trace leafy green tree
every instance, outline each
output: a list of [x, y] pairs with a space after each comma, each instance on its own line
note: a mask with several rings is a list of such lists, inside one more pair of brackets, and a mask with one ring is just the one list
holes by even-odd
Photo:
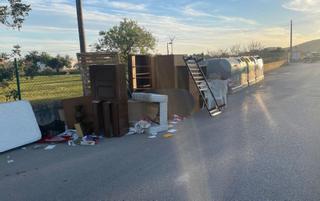
[[17, 44], [18, 45], [14, 45], [12, 51], [12, 56], [17, 57], [21, 57], [21, 46]]
[[61, 57], [63, 56], [58, 55], [55, 57], [50, 59], [47, 64], [48, 64], [48, 66], [55, 70], [59, 73], [62, 68], [65, 67], [69, 67], [67, 68], [71, 67], [71, 60], [69, 56]]
[[9, 68], [4, 65], [6, 64], [0, 64], [0, 87], [3, 88], [8, 87], [9, 84], [7, 83], [13, 79], [13, 68]]
[[2, 0], [2, 2], [5, 1], [7, 1], [7, 3], [4, 3], [0, 4], [0, 23], [13, 28], [17, 28], [19, 29], [21, 28], [26, 16], [28, 16], [28, 15], [31, 10], [31, 6], [21, 2], [23, 1], [21, 0]]
[[39, 62], [41, 62], [41, 57], [38, 51], [32, 51], [25, 55], [24, 60], [24, 66], [23, 70], [26, 77], [31, 79], [38, 73], [39, 69]]
[[10, 88], [9, 82], [13, 80], [14, 78], [14, 71], [13, 64], [10, 60], [9, 62], [10, 56], [9, 58], [8, 54], [2, 53], [0, 55], [0, 90], [4, 92], [3, 93], [7, 101], [9, 101], [12, 97], [15, 101], [17, 96], [13, 96], [15, 90]]
[[125, 19], [119, 23], [121, 24], [113, 27], [107, 31], [102, 31], [99, 33], [100, 37], [98, 41], [95, 45], [97, 51], [117, 52], [120, 54], [122, 62], [128, 62], [128, 55], [135, 53], [146, 54], [148, 51], [153, 50], [156, 44], [156, 40], [152, 33], [148, 31], [143, 27], [139, 26], [137, 22], [132, 20]]
[[41, 64], [46, 64], [47, 66], [48, 62], [52, 59], [52, 56], [45, 52], [42, 52], [39, 56], [39, 62], [43, 63]]

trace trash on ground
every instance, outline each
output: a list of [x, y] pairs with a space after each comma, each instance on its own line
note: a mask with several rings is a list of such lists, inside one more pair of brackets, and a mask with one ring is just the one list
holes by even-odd
[[80, 144], [81, 145], [91, 146], [95, 145], [95, 141], [81, 141]]
[[54, 136], [47, 136], [43, 137], [40, 141], [37, 142], [40, 143], [64, 143], [70, 140], [72, 138], [70, 137]]
[[7, 163], [9, 164], [14, 162], [14, 160], [8, 160]]
[[185, 118], [179, 115], [175, 114], [173, 116], [173, 121], [180, 122], [184, 120]]
[[99, 137], [91, 135], [86, 135], [88, 136], [84, 136], [80, 142], [80, 145], [87, 145], [92, 146], [96, 144]]
[[25, 147], [20, 148], [23, 150], [27, 150], [27, 148]]
[[164, 134], [163, 137], [166, 138], [172, 138], [174, 135], [170, 133], [166, 133], [168, 134]]
[[169, 128], [175, 127], [173, 126], [183, 121], [184, 119], [185, 121], [185, 117], [175, 114], [174, 114], [170, 122], [169, 123]]
[[154, 132], [155, 133], [149, 133], [151, 134], [147, 137], [150, 139], [153, 139], [157, 137], [158, 133]]
[[34, 149], [41, 149], [47, 146], [42, 144], [36, 144], [38, 145], [34, 145], [33, 148]]
[[45, 147], [44, 150], [51, 150], [55, 148], [57, 146], [55, 145], [49, 145]]
[[[80, 137], [77, 130], [73, 130], [69, 129], [60, 134], [56, 136], [46, 136], [42, 138], [39, 142], [40, 143], [65, 143], [69, 146], [83, 145], [86, 146], [91, 145], [89, 146], [95, 145], [97, 144], [99, 139], [103, 138], [102, 136], [90, 135], [86, 135], [82, 137]], [[32, 148], [36, 149], [43, 148], [46, 150], [49, 150], [55, 148], [50, 145], [44, 147], [44, 145], [36, 145]]]
[[68, 143], [69, 146], [76, 146], [75, 142], [73, 140], [69, 140]]
[[172, 129], [168, 130], [168, 133], [176, 133], [178, 131], [175, 129]]
[[138, 121], [140, 122], [135, 123], [134, 127], [132, 127], [130, 128], [128, 133], [126, 134], [128, 135], [141, 134], [145, 133], [146, 129], [150, 128], [151, 124], [150, 122], [143, 120]]

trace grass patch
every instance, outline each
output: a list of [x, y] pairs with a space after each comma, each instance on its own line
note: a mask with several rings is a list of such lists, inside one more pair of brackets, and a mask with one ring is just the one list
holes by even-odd
[[[82, 83], [80, 75], [53, 75], [51, 76], [37, 76], [32, 79], [27, 79], [24, 77], [20, 78], [21, 91], [22, 99], [25, 100], [34, 101], [38, 102], [39, 101], [56, 100], [74, 97], [82, 96], [83, 92], [82, 87]], [[0, 102], [5, 102], [5, 89], [0, 88]], [[16, 89], [16, 81], [10, 82], [10, 89]]]

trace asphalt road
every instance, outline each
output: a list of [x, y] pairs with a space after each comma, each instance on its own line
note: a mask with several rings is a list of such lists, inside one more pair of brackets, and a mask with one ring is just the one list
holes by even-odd
[[[216, 119], [209, 118], [205, 111], [195, 115], [178, 125], [178, 133], [171, 139], [162, 138], [148, 139], [143, 135], [107, 140], [94, 147], [71, 147], [60, 145], [51, 151], [40, 149], [34, 150], [32, 145], [25, 150], [19, 149], [0, 155], [0, 200], [34, 201], [69, 200], [84, 201], [123, 200], [195, 200], [199, 201], [214, 200], [309, 200], [320, 200], [320, 64], [296, 65], [288, 66], [268, 74], [265, 81], [258, 85], [247, 89], [230, 97], [228, 109]], [[8, 158], [13, 159], [13, 163], [7, 164]]]

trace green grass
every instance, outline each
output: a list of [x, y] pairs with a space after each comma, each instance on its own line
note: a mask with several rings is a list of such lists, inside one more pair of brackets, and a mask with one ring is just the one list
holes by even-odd
[[[20, 78], [21, 88], [21, 94], [23, 100], [36, 101], [36, 102], [41, 101], [56, 100], [74, 97], [82, 96], [82, 83], [80, 75], [54, 75], [52, 76], [37, 76], [32, 79], [27, 79], [24, 77]], [[5, 96], [6, 90], [1, 88], [0, 89], [0, 102], [5, 102]], [[9, 87], [12, 89], [16, 89], [16, 81], [11, 82]]]

